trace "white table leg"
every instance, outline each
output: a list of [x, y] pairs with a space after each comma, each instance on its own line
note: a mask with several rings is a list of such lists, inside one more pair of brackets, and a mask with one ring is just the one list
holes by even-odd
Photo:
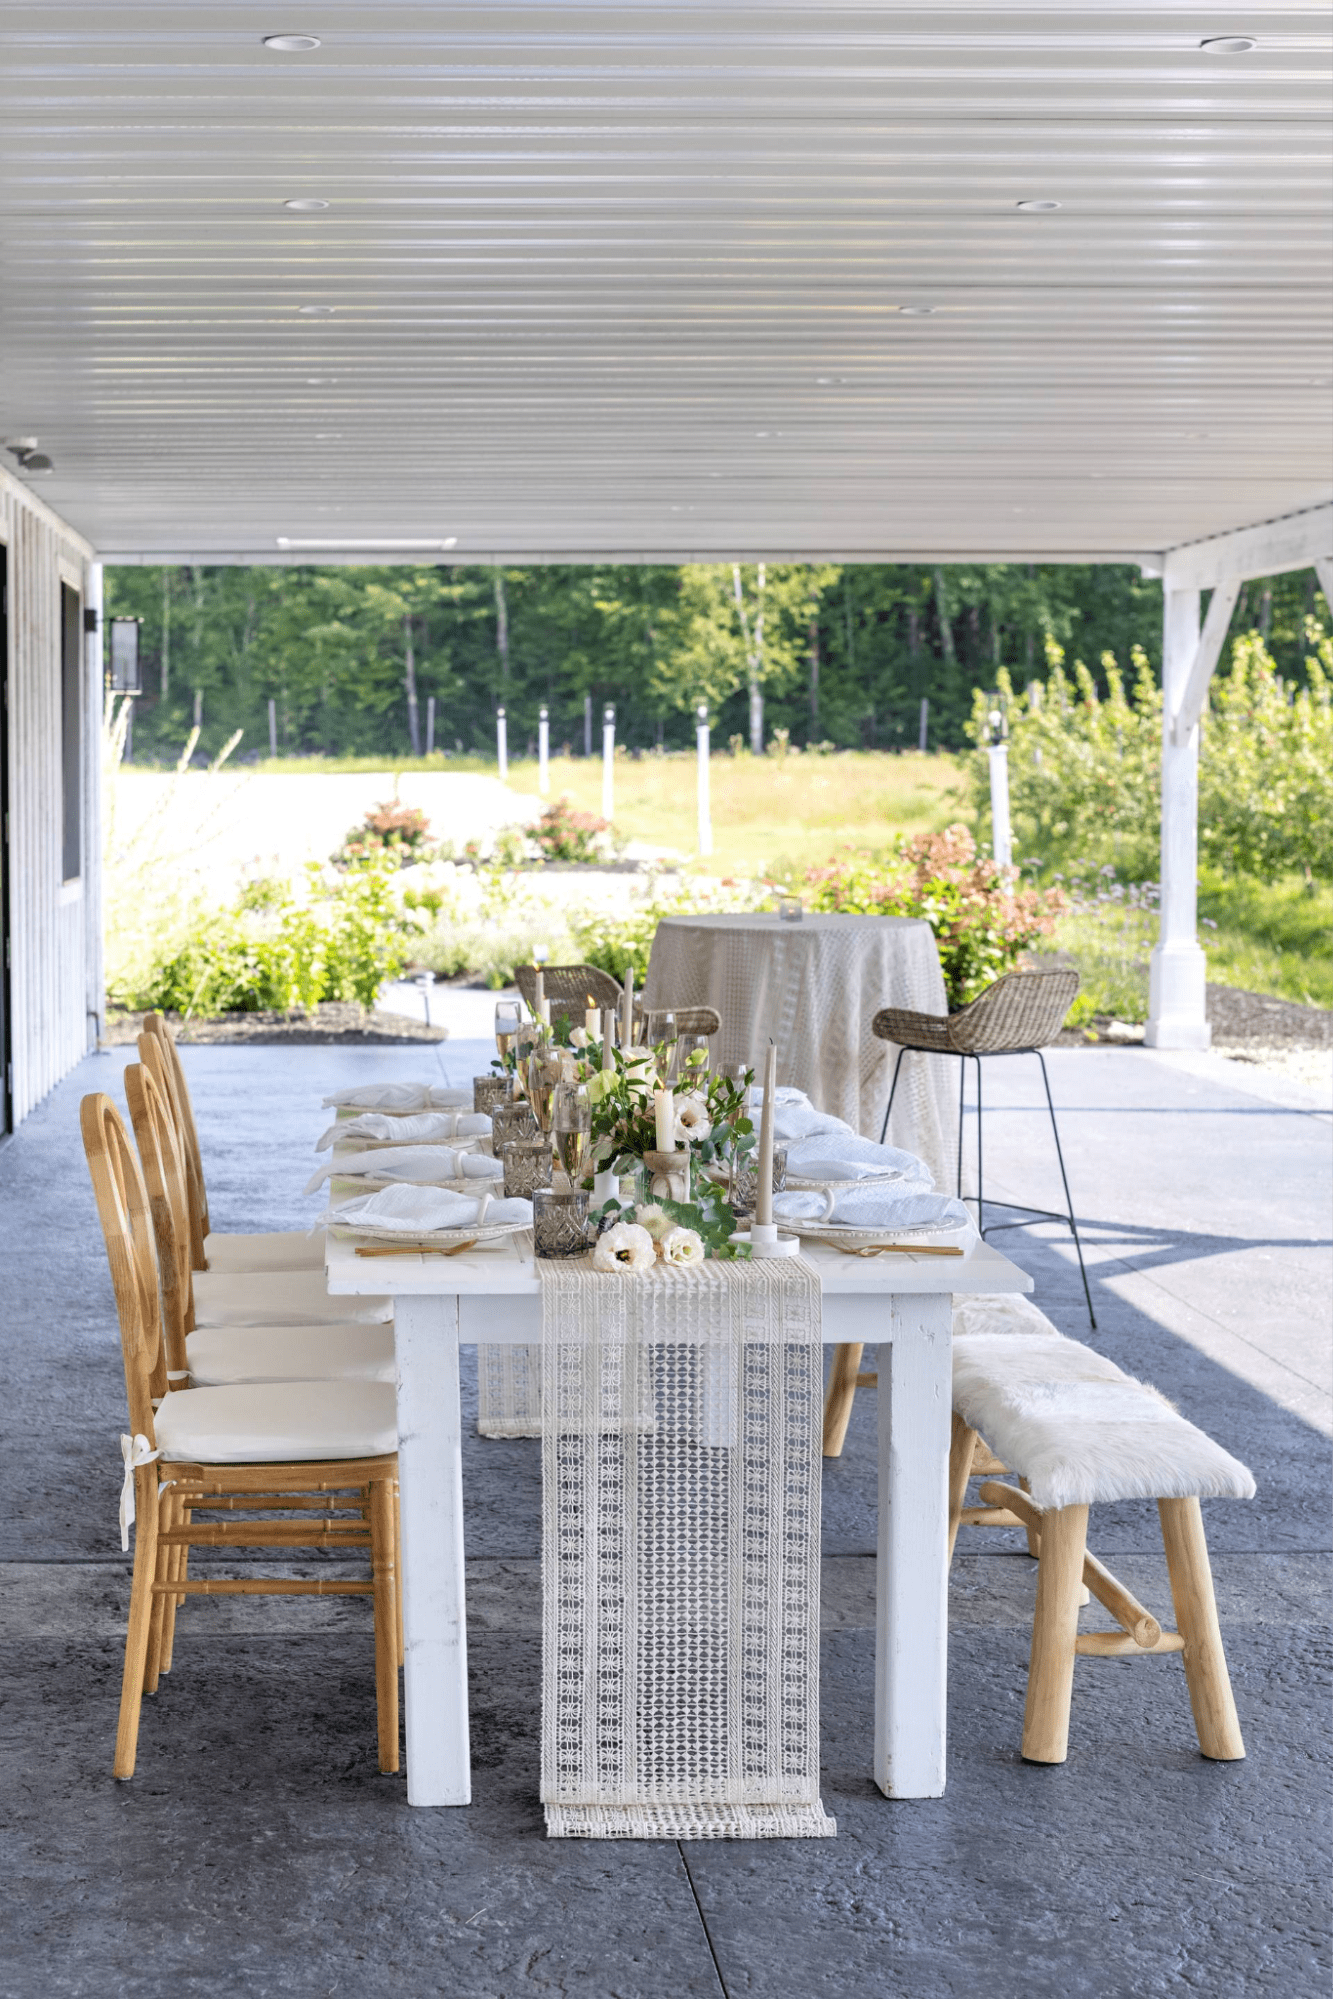
[[449, 1296], [398, 1296], [394, 1302], [405, 1637], [405, 1693], [408, 1803], [417, 1806], [465, 1805], [470, 1802], [470, 1776], [457, 1299]]
[[878, 1365], [879, 1478], [874, 1773], [877, 1784], [891, 1798], [939, 1797], [945, 1789], [947, 1624], [947, 1476], [951, 1406], [951, 1297], [919, 1294], [893, 1297], [890, 1342], [881, 1344]]

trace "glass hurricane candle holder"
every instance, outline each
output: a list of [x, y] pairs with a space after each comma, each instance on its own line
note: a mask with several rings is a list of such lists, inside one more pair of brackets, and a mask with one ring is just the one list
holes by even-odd
[[781, 896], [778, 903], [778, 913], [781, 920], [788, 922], [798, 922], [802, 920], [803, 912], [803, 905], [799, 896]]
[[514, 1086], [513, 1077], [508, 1074], [490, 1074], [473, 1078], [473, 1108], [476, 1113], [493, 1113], [512, 1100]]
[[[758, 1183], [757, 1160], [754, 1152], [744, 1156], [734, 1155], [731, 1165], [728, 1194], [729, 1203], [736, 1215], [751, 1214], [754, 1210]], [[784, 1190], [787, 1165], [787, 1150], [782, 1147], [775, 1147], [773, 1155], [773, 1172], [772, 1191], [778, 1193]]]
[[553, 1160], [550, 1137], [540, 1133], [535, 1136], [511, 1139], [506, 1142], [502, 1154], [504, 1173], [503, 1189], [505, 1198], [531, 1198], [536, 1191], [551, 1188]]
[[551, 1259], [581, 1255], [588, 1246], [588, 1218], [589, 1196], [581, 1191], [557, 1191], [537, 1187], [533, 1192], [535, 1253], [538, 1257]]

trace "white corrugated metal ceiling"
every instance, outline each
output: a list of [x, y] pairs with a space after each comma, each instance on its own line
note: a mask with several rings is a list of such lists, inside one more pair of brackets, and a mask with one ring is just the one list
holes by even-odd
[[[275, 556], [281, 539], [350, 543], [456, 537], [455, 557], [1133, 555], [1298, 510], [1328, 497], [1328, 11], [1273, 4], [973, 5], [595, 4], [121, 4], [0, 4], [0, 435], [36, 435], [57, 466], [39, 492], [108, 555]], [[262, 45], [274, 32], [318, 36], [317, 50], [283, 55]], [[1238, 35], [1256, 46], [1233, 55], [1200, 44]]]

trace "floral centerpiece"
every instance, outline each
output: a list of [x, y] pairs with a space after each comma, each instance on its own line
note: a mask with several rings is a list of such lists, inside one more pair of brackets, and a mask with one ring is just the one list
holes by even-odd
[[745, 1252], [733, 1242], [735, 1219], [727, 1198], [727, 1163], [754, 1150], [757, 1140], [749, 1109], [749, 1072], [744, 1082], [706, 1073], [701, 1064], [686, 1072], [687, 1089], [673, 1096], [675, 1145], [682, 1153], [687, 1199], [673, 1198], [655, 1164], [662, 1159], [654, 1098], [661, 1051], [636, 1048], [612, 1051], [612, 1066], [589, 1071], [587, 1081], [592, 1107], [592, 1164], [621, 1178], [634, 1175], [635, 1200], [629, 1209], [617, 1197], [600, 1205], [591, 1218], [602, 1226], [594, 1258], [597, 1268], [647, 1269], [656, 1259], [686, 1267], [708, 1255], [729, 1259]]

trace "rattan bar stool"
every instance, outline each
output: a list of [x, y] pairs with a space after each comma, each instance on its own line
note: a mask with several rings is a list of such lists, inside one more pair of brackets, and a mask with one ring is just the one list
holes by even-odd
[[[545, 965], [541, 967], [544, 994], [553, 1019], [561, 1015], [568, 1017], [573, 1025], [582, 1026], [585, 1010], [592, 1006], [601, 1009], [618, 1009], [623, 997], [622, 987], [610, 974], [594, 966], [577, 964], [573, 965]], [[535, 1006], [538, 966], [521, 965], [515, 968], [514, 977], [522, 998], [531, 1012]]]
[[[872, 1033], [899, 1047], [881, 1139], [886, 1136], [904, 1052], [957, 1054], [961, 1059], [957, 1195], [962, 1200], [963, 1132], [967, 1064], [971, 1058], [976, 1070], [978, 1227], [982, 1236], [1047, 1220], [1067, 1223], [1074, 1239], [1091, 1327], [1097, 1326], [1063, 1155], [1043, 1050], [1058, 1034], [1079, 987], [1079, 973], [1065, 969], [1046, 972], [1017, 971], [1004, 975], [968, 1005], [949, 1015], [936, 1016], [892, 1008], [881, 1009], [872, 1020]], [[1036, 1054], [1040, 1066], [1066, 1202], [1065, 1214], [1015, 1203], [984, 1200], [982, 1058], [990, 1056]], [[986, 1224], [984, 1206], [1016, 1213], [1021, 1219]]]

